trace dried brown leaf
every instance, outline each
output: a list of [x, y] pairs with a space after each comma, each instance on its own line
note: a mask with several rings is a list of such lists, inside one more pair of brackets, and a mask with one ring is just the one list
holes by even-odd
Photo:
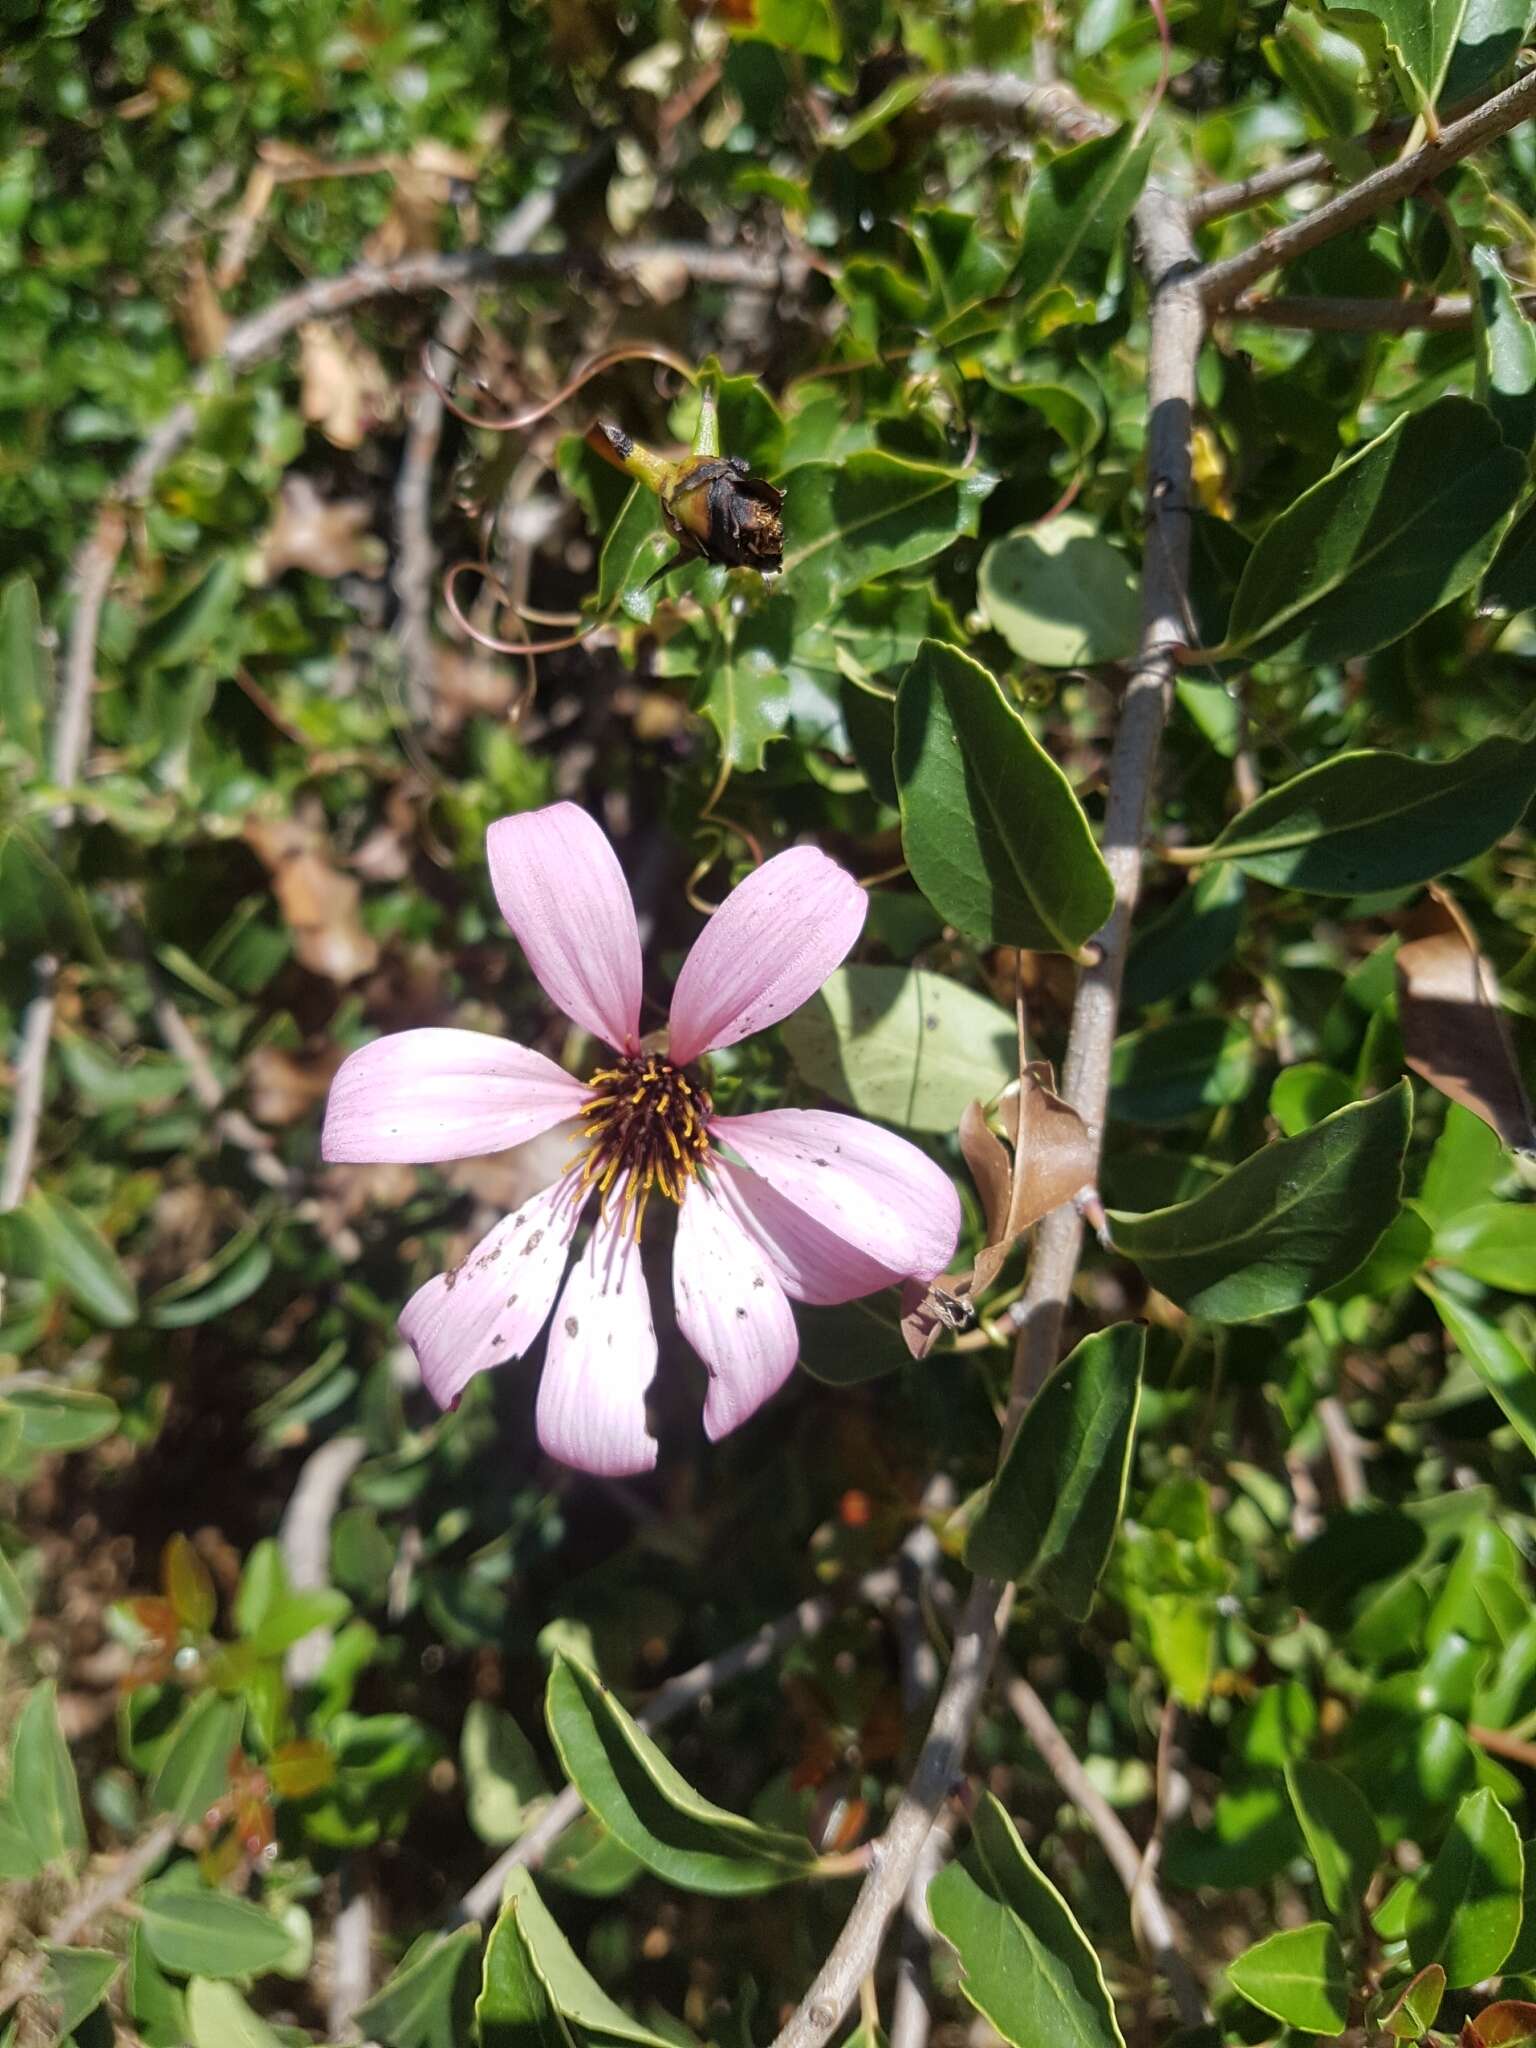
[[326, 844], [317, 827], [301, 818], [275, 819], [253, 815], [247, 819], [243, 835], [269, 871], [280, 910], [293, 935], [296, 955], [306, 968], [343, 986], [372, 971], [379, 959], [379, 946], [362, 925], [359, 915], [360, 883], [332, 866]]
[[250, 1111], [257, 1122], [268, 1127], [280, 1127], [300, 1122], [310, 1115], [325, 1095], [342, 1056], [329, 1050], [317, 1056], [300, 1056], [271, 1045], [258, 1047], [246, 1062], [246, 1080]]
[[1009, 1151], [987, 1123], [980, 1101], [972, 1101], [962, 1115], [958, 1129], [959, 1145], [981, 1200], [989, 1245], [1000, 1243], [1006, 1236], [1012, 1203], [1014, 1170]]
[[1400, 1027], [1407, 1064], [1420, 1076], [1491, 1126], [1505, 1145], [1522, 1152], [1536, 1151], [1536, 1123], [1502, 1012], [1497, 981], [1460, 906], [1445, 890], [1432, 885], [1427, 897], [1412, 913], [1396, 956]]
[[1012, 1239], [1076, 1194], [1092, 1179], [1096, 1164], [1096, 1147], [1078, 1112], [1054, 1092], [1054, 1077], [1048, 1063], [1034, 1062], [1025, 1068], [1017, 1097], [1007, 1097], [1000, 1109], [1015, 1147], [1013, 1199], [1008, 1218], [1008, 1234]]
[[1526, 2048], [1536, 2040], [1536, 2005], [1525, 2001], [1507, 2000], [1491, 2005], [1465, 2023], [1461, 2037], [1461, 2048]]
[[222, 352], [229, 322], [202, 255], [199, 251], [189, 260], [177, 302], [178, 323], [191, 361], [206, 361]]
[[382, 574], [386, 553], [383, 543], [369, 531], [373, 508], [367, 499], [324, 499], [310, 478], [292, 471], [283, 478], [276, 516], [262, 546], [261, 562], [264, 580], [271, 581], [290, 569], [298, 569], [328, 580], [355, 573], [373, 576]]
[[335, 447], [356, 449], [378, 425], [392, 418], [397, 407], [396, 392], [379, 358], [347, 330], [318, 320], [300, 328], [301, 411]]

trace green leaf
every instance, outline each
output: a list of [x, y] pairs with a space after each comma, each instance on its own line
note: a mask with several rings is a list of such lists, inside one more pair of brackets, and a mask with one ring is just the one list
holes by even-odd
[[728, 622], [727, 637], [714, 643], [698, 667], [699, 681], [691, 699], [693, 709], [710, 721], [719, 739], [723, 759], [742, 772], [760, 772], [768, 744], [787, 735], [794, 708], [793, 665], [795, 654], [796, 615], [793, 605], [776, 594], [760, 609]]
[[574, 2048], [574, 2039], [554, 2001], [549, 1984], [522, 1929], [517, 1898], [507, 1898], [488, 1940], [484, 1961], [482, 1988], [475, 2007], [479, 2048]]
[[1359, 1265], [1394, 1218], [1400, 1202], [1402, 1169], [1413, 1113], [1411, 1094], [1406, 1081], [1378, 1097], [1343, 1108], [1294, 1138], [1278, 1140], [1243, 1162], [1212, 1187], [1190, 1201], [1138, 1216], [1112, 1212], [1115, 1247], [1140, 1266], [1153, 1285], [1189, 1312], [1215, 1322], [1243, 1322], [1299, 1306]]
[[1014, 1020], [991, 999], [945, 977], [915, 969], [859, 966], [835, 971], [819, 992], [781, 1027], [784, 1042], [801, 1076], [813, 1087], [856, 1110], [910, 1130], [949, 1134], [972, 1099], [989, 1100], [1017, 1076], [1017, 1038]]
[[185, 1999], [186, 2021], [193, 2048], [285, 2048], [284, 2039], [261, 2019], [232, 1985], [198, 1976], [187, 1987]]
[[555, 1657], [545, 1698], [548, 1726], [563, 1767], [593, 1813], [649, 1869], [680, 1888], [719, 1895], [759, 1892], [805, 1877], [817, 1856], [805, 1839], [764, 1828], [703, 1798], [676, 1770], [594, 1674], [564, 1656]]
[[291, 1938], [286, 1928], [260, 1907], [224, 1893], [190, 1888], [178, 1877], [173, 1874], [147, 1883], [139, 1894], [140, 1923], [152, 1955], [162, 1967], [178, 1974], [220, 1978], [244, 1976], [273, 1968], [287, 1956]]
[[1302, 2031], [1332, 2038], [1344, 2032], [1348, 2020], [1349, 1982], [1338, 1937], [1326, 1923], [1313, 1923], [1274, 1935], [1246, 1951], [1227, 1968], [1229, 1980], [1242, 1996], [1262, 2011]]
[[1262, 47], [1272, 69], [1295, 97], [1314, 132], [1329, 137], [1351, 137], [1371, 125], [1374, 112], [1371, 69], [1356, 42], [1328, 28], [1320, 18], [1303, 8], [1287, 7], [1272, 37], [1264, 39]]
[[141, 1927], [134, 1922], [129, 1940], [124, 2000], [127, 2010], [147, 2048], [180, 2048], [191, 2039], [183, 1989], [164, 1975], [150, 1952]]
[[1347, 1076], [1321, 1062], [1305, 1061], [1284, 1069], [1277, 1077], [1270, 1091], [1269, 1110], [1286, 1137], [1293, 1137], [1354, 1100], [1354, 1085]]
[[107, 1328], [127, 1328], [137, 1319], [136, 1290], [123, 1265], [99, 1230], [62, 1197], [34, 1189], [23, 1205], [27, 1219], [37, 1233], [45, 1251], [49, 1269], [81, 1309]]
[[21, 1447], [34, 1452], [61, 1453], [86, 1448], [114, 1432], [120, 1419], [118, 1407], [107, 1396], [71, 1387], [13, 1386], [0, 1399], [0, 1416], [9, 1415], [19, 1419]]
[[1144, 1007], [1181, 992], [1232, 957], [1242, 927], [1247, 893], [1246, 879], [1239, 867], [1223, 863], [1211, 865], [1162, 912], [1146, 918], [1133, 938], [1127, 959], [1122, 1001], [1130, 1008]]
[[1477, 281], [1474, 305], [1479, 400], [1487, 405], [1507, 444], [1527, 455], [1536, 439], [1536, 328], [1526, 316], [1494, 250], [1480, 245], [1472, 247], [1471, 258]]
[[488, 1701], [476, 1699], [466, 1707], [461, 1734], [460, 1757], [470, 1823], [478, 1837], [489, 1844], [504, 1845], [515, 1841], [527, 1825], [529, 1804], [546, 1796], [548, 1788], [532, 1745], [510, 1713]]
[[162, 1754], [146, 1795], [153, 1810], [172, 1813], [185, 1824], [198, 1822], [227, 1787], [230, 1755], [238, 1743], [244, 1720], [243, 1702], [206, 1691], [193, 1699], [179, 1720]]
[[1122, 1323], [1085, 1338], [1051, 1373], [1028, 1410], [966, 1538], [966, 1562], [973, 1570], [1036, 1586], [1076, 1621], [1086, 1618], [1111, 1550], [1124, 1505], [1141, 1393], [1145, 1333], [1142, 1325]]
[[1481, 604], [1495, 611], [1514, 613], [1536, 607], [1536, 504], [1532, 504], [1507, 532], [1487, 572], [1480, 594]]
[[962, 1967], [961, 1991], [1012, 2048], [1125, 2048], [1096, 1953], [1060, 1893], [1032, 1860], [1002, 1806], [987, 1792], [972, 1817], [974, 1865], [950, 1864], [931, 1881], [927, 1898], [936, 1929], [957, 1953]]
[[1382, 26], [1389, 58], [1404, 84], [1405, 95], [1422, 112], [1436, 107], [1457, 43], [1468, 0], [1349, 0], [1348, 7], [1328, 10], [1341, 18], [1364, 16]]
[[978, 574], [978, 593], [989, 622], [1018, 655], [1047, 668], [1066, 668], [1127, 658], [1137, 649], [1140, 627], [1140, 601], [1135, 569], [1120, 550], [1101, 537], [1095, 522], [1080, 513], [1066, 512], [1041, 523], [1021, 527], [992, 542], [984, 552]]
[[189, 1294], [178, 1288], [174, 1295], [169, 1289], [147, 1306], [144, 1320], [150, 1327], [164, 1329], [193, 1327], [210, 1321], [250, 1298], [265, 1281], [273, 1265], [273, 1255], [267, 1243], [256, 1241], [238, 1248], [234, 1257], [222, 1265], [212, 1282]]
[[26, 1634], [30, 1618], [30, 1603], [20, 1580], [8, 1557], [0, 1551], [0, 1641], [21, 1641]]
[[346, 1594], [335, 1588], [319, 1587], [285, 1593], [272, 1602], [248, 1637], [252, 1649], [261, 1657], [279, 1657], [291, 1646], [316, 1629], [333, 1629], [351, 1613], [351, 1602]]
[[1536, 742], [1495, 736], [1442, 763], [1364, 749], [1337, 755], [1269, 791], [1228, 823], [1210, 849], [1212, 858], [1235, 862], [1260, 880], [1312, 893], [1345, 896], [1403, 888], [1432, 879], [1475, 858], [1517, 825], [1536, 791]]
[[100, 2005], [122, 1965], [122, 1957], [99, 1949], [42, 1944], [49, 1965], [40, 1995], [55, 2010], [50, 2021], [57, 2037], [68, 2037]]
[[1114, 895], [1112, 882], [1071, 785], [986, 669], [943, 643], [927, 640], [903, 679], [898, 693], [895, 766], [902, 811], [903, 844], [914, 878], [940, 915], [978, 942], [1075, 953], [1109, 916]]
[[1109, 267], [1146, 179], [1154, 137], [1127, 124], [1106, 137], [1092, 139], [1039, 162], [1030, 180], [1025, 204], [1016, 287], [1023, 302], [1035, 302], [1055, 286], [1064, 285], [1080, 300], [1095, 301], [1105, 289]]
[[1250, 1028], [1240, 1020], [1231, 1021], [1219, 1015], [1182, 1017], [1121, 1036], [1113, 1048], [1111, 1071], [1111, 1114], [1119, 1120], [1150, 1125], [1175, 1123], [1204, 1110], [1242, 1101], [1252, 1088], [1262, 1054]]
[[44, 759], [44, 737], [53, 697], [52, 663], [44, 640], [36, 588], [29, 577], [15, 577], [0, 591], [0, 734], [40, 766]]
[[1491, 1287], [1524, 1294], [1536, 1294], [1536, 1204], [1492, 1201], [1463, 1209], [1435, 1232], [1432, 1256]]
[[1271, 522], [1253, 550], [1235, 596], [1223, 654], [1255, 656], [1284, 652], [1298, 660], [1337, 661], [1383, 647], [1476, 582], [1494, 556], [1503, 527], [1525, 483], [1524, 458], [1506, 445], [1490, 412], [1467, 399], [1448, 397], [1396, 421], [1385, 433], [1343, 462]]
[[1286, 1782], [1328, 1910], [1338, 1919], [1351, 1921], [1357, 1916], [1381, 1855], [1380, 1837], [1369, 1807], [1356, 1785], [1330, 1766], [1298, 1759], [1286, 1768]]
[[882, 451], [853, 453], [841, 464], [811, 463], [796, 469], [786, 487], [783, 574], [774, 597], [793, 604], [799, 631], [825, 617], [839, 599], [870, 580], [927, 561], [963, 534], [974, 534], [982, 503], [996, 485], [993, 476], [908, 461]]
[[45, 1866], [19, 1816], [14, 1799], [0, 1798], [0, 1878], [28, 1880], [40, 1874]]
[[[639, 2048], [676, 2048], [676, 2043], [638, 2021], [615, 2002], [587, 1972], [542, 1901], [531, 1876], [524, 1868], [510, 1870], [503, 1895], [502, 1919], [515, 1910], [518, 1936], [557, 2010], [569, 2020], [583, 2038], [598, 2042], [628, 2042]], [[486, 1989], [491, 1986], [491, 1960], [487, 1954]]]
[[22, 957], [53, 951], [68, 952], [78, 949], [101, 954], [84, 901], [61, 870], [50, 852], [29, 831], [16, 824], [0, 828], [0, 924], [9, 953]]
[[842, 53], [842, 37], [830, 0], [755, 0], [747, 20], [737, 31], [805, 56], [836, 62]]
[[231, 619], [245, 593], [243, 566], [239, 558], [228, 554], [217, 559], [186, 592], [144, 626], [134, 653], [135, 666], [141, 670], [169, 669], [193, 662], [208, 652]]
[[1462, 1356], [1483, 1383], [1532, 1454], [1536, 1456], [1536, 1362], [1497, 1325], [1421, 1277], [1418, 1283], [1429, 1297]]
[[68, 1862], [86, 1851], [87, 1840], [75, 1770], [58, 1720], [55, 1682], [49, 1679], [33, 1687], [18, 1717], [12, 1743], [9, 1800], [17, 1821], [43, 1863]]
[[1433, 2026], [1441, 2005], [1446, 1984], [1445, 1971], [1436, 1963], [1417, 1973], [1402, 1989], [1391, 2005], [1381, 2016], [1380, 2027], [1395, 2039], [1417, 2041]]
[[460, 2048], [472, 2038], [473, 1965], [479, 1951], [480, 1929], [469, 1925], [439, 1939], [424, 1936], [407, 1955], [402, 1966], [354, 2015], [364, 2039], [383, 2044], [383, 2048]]
[[1450, 1987], [1467, 1986], [1495, 1973], [1513, 1948], [1521, 1924], [1524, 1864], [1520, 1837], [1513, 1821], [1491, 1792], [1481, 1788], [1459, 1802], [1452, 1827], [1429, 1869], [1416, 1884], [1407, 1925], [1408, 1952], [1416, 1970], [1435, 1962], [1442, 1964]]
[[645, 588], [648, 580], [676, 549], [664, 527], [656, 493], [636, 482], [605, 536], [599, 559], [598, 582], [593, 604], [597, 616], [606, 618], [617, 605], [638, 623], [649, 624], [662, 591], [658, 584]]
[[1483, 88], [1511, 68], [1517, 52], [1536, 24], [1536, 0], [1467, 0], [1459, 37], [1443, 89], [1444, 102], [1451, 107], [1480, 94]]

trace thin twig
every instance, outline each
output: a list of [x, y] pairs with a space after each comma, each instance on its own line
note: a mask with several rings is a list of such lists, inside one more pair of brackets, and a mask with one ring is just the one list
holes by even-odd
[[1253, 283], [1408, 196], [1487, 143], [1517, 127], [1536, 112], [1536, 71], [1534, 67], [1514, 84], [1462, 118], [1443, 127], [1436, 138], [1372, 174], [1295, 223], [1273, 230], [1244, 252], [1204, 267], [1198, 275], [1200, 301], [1210, 310], [1225, 306]]
[[[69, 1946], [103, 1914], [120, 1909], [140, 1882], [168, 1852], [176, 1840], [179, 1825], [173, 1816], [160, 1820], [136, 1845], [127, 1851], [50, 1924], [42, 1940], [52, 1946]], [[0, 2018], [38, 1990], [47, 1974], [49, 1959], [40, 1946], [7, 1988], [0, 1990]]]
[[1312, 149], [1234, 181], [1207, 188], [1192, 198], [1187, 209], [1192, 228], [1251, 208], [1302, 183], [1333, 180], [1337, 175], [1335, 167], [1322, 149]]
[[[737, 1644], [666, 1682], [635, 1717], [649, 1731], [666, 1725], [723, 1686], [769, 1665], [790, 1644], [816, 1636], [851, 1603], [883, 1606], [896, 1597], [901, 1584], [898, 1565], [890, 1563], [807, 1600]], [[507, 1875], [516, 1867], [536, 1868], [555, 1841], [584, 1811], [584, 1801], [574, 1785], [566, 1786], [536, 1823], [483, 1874], [459, 1901], [453, 1917], [457, 1921], [486, 1920], [496, 1913]]]
[[1028, 1681], [1005, 1665], [1000, 1666], [1005, 1698], [1060, 1787], [1088, 1821], [1132, 1903], [1135, 1929], [1149, 1956], [1167, 1980], [1183, 2026], [1199, 2025], [1211, 2017], [1203, 1994], [1180, 1949], [1176, 1929], [1155, 1882], [1146, 1876], [1144, 1854], [1057, 1727], [1048, 1708]]
[[[344, 1432], [322, 1443], [305, 1461], [281, 1519], [278, 1541], [294, 1589], [305, 1591], [329, 1586], [331, 1530], [351, 1476], [366, 1455], [366, 1440], [356, 1432]], [[297, 1687], [314, 1682], [334, 1645], [330, 1629], [314, 1629], [289, 1647], [283, 1663], [288, 1684]]]
[[56, 1008], [57, 958], [49, 954], [39, 959], [34, 967], [34, 991], [25, 1008], [15, 1064], [11, 1120], [3, 1168], [0, 1172], [0, 1214], [17, 1207], [25, 1197], [29, 1183], [44, 1100], [47, 1058]]
[[909, 112], [934, 124], [959, 124], [1043, 133], [1062, 143], [1077, 143], [1114, 133], [1117, 123], [1084, 103], [1071, 87], [1059, 81], [1036, 83], [1018, 74], [975, 70], [958, 72], [928, 83]]
[[345, 1862], [339, 1876], [344, 1898], [332, 1928], [332, 1967], [327, 2009], [327, 2032], [332, 2040], [356, 2040], [362, 2035], [353, 2015], [367, 2002], [372, 1990], [374, 1915], [370, 1894], [357, 1880], [355, 1862]]
[[[1472, 318], [1472, 302], [1466, 293], [1453, 293], [1405, 299], [1316, 297], [1303, 295], [1266, 295], [1244, 292], [1230, 306], [1219, 309], [1219, 317], [1290, 329], [1345, 332], [1374, 332], [1447, 331], [1468, 327]], [[1526, 312], [1536, 311], [1536, 295], [1526, 294], [1519, 301]]]
[[1343, 1404], [1336, 1395], [1327, 1395], [1318, 1400], [1316, 1412], [1326, 1445], [1340, 1503], [1346, 1510], [1366, 1505], [1370, 1496], [1361, 1453], [1362, 1441], [1350, 1423]]
[[[898, 1556], [903, 1588], [893, 1610], [900, 1663], [903, 1710], [908, 1723], [922, 1723], [930, 1709], [940, 1678], [939, 1659], [928, 1626], [928, 1607], [936, 1583], [949, 1592], [948, 1582], [936, 1578], [943, 1553], [930, 1520], [916, 1523]], [[940, 1817], [919, 1854], [903, 1901], [890, 2031], [890, 2048], [926, 2048], [932, 2026], [930, 1961], [934, 1930], [926, 1904], [928, 1887], [942, 1862], [947, 1837]], [[941, 1515], [954, 1506], [954, 1487], [947, 1475], [937, 1475], [924, 1492], [924, 1516]]]

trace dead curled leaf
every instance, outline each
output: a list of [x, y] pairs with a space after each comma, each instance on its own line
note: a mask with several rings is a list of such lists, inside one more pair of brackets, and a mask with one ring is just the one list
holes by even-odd
[[1528, 2048], [1536, 2039], [1536, 2004], [1508, 1999], [1486, 2007], [1482, 2012], [1466, 2021], [1461, 2037], [1461, 2048]]
[[1054, 1076], [1048, 1062], [1029, 1062], [1022, 1068], [1018, 1088], [1004, 1096], [997, 1112], [1008, 1143], [991, 1128], [981, 1104], [973, 1101], [962, 1115], [958, 1132], [961, 1150], [977, 1187], [987, 1227], [986, 1242], [969, 1274], [945, 1275], [918, 1298], [904, 1301], [903, 1334], [914, 1357], [926, 1356], [944, 1329], [961, 1327], [961, 1311], [992, 1286], [1014, 1243], [1026, 1230], [1089, 1184], [1096, 1168], [1096, 1147], [1078, 1112], [1054, 1092]]
[[359, 920], [360, 884], [333, 867], [325, 839], [312, 817], [270, 818], [252, 814], [246, 821], [243, 835], [271, 875], [278, 906], [294, 938], [295, 953], [304, 967], [343, 986], [371, 972], [379, 960], [379, 946]]
[[263, 579], [270, 582], [292, 568], [330, 580], [354, 573], [375, 577], [383, 573], [386, 551], [380, 539], [370, 531], [374, 510], [368, 499], [325, 499], [308, 476], [292, 471], [283, 478], [276, 515], [262, 545], [260, 560]]
[[1488, 1124], [1507, 1147], [1524, 1152], [1536, 1151], [1536, 1123], [1502, 1010], [1497, 980], [1461, 907], [1448, 892], [1432, 884], [1425, 900], [1412, 912], [1396, 955], [1399, 1019], [1407, 1065], [1433, 1086]]
[[301, 412], [335, 447], [357, 449], [376, 427], [394, 417], [399, 397], [380, 359], [345, 328], [317, 320], [300, 327]]

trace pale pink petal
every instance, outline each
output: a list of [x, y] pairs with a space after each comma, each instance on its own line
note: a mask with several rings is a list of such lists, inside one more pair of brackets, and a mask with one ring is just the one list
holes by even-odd
[[874, 1123], [833, 1112], [784, 1109], [713, 1120], [711, 1135], [781, 1197], [863, 1259], [884, 1270], [888, 1282], [912, 1275], [927, 1279], [945, 1268], [954, 1254], [961, 1220], [959, 1197], [947, 1173], [914, 1146]]
[[786, 1017], [807, 1001], [844, 959], [861, 932], [867, 909], [867, 893], [839, 866], [813, 847], [796, 847], [777, 856], [746, 878], [714, 913], [685, 960], [675, 988], [670, 1014], [669, 1053], [672, 1060], [685, 1065], [710, 1049], [731, 1045]]
[[798, 1338], [790, 1305], [764, 1251], [705, 1182], [696, 1180], [689, 1187], [680, 1208], [674, 1251], [674, 1297], [678, 1326], [710, 1372], [703, 1421], [710, 1440], [718, 1440], [750, 1417], [781, 1386], [792, 1371], [798, 1355]]
[[330, 1162], [422, 1164], [462, 1159], [501, 1150], [533, 1138], [580, 1111], [588, 1090], [543, 1055], [490, 1034], [430, 1026], [383, 1037], [347, 1056], [331, 1084], [322, 1137], [322, 1156]]
[[642, 983], [641, 946], [629, 889], [611, 844], [593, 819], [573, 803], [565, 802], [495, 821], [487, 832], [487, 857], [497, 901], [550, 1002], [592, 1035], [626, 1053], [638, 1048]]
[[646, 1424], [645, 1395], [656, 1370], [657, 1344], [638, 1245], [620, 1222], [619, 1190], [615, 1188], [606, 1216], [598, 1219], [586, 1249], [573, 1268], [555, 1312], [537, 1402], [537, 1432], [547, 1454], [576, 1469], [604, 1476], [622, 1476], [648, 1471], [656, 1465], [657, 1445]]
[[534, 1197], [494, 1227], [453, 1271], [431, 1279], [413, 1295], [399, 1318], [399, 1328], [417, 1356], [426, 1387], [441, 1407], [450, 1407], [475, 1373], [523, 1356], [547, 1320], [565, 1267], [578, 1213], [570, 1182], [564, 1179]]
[[840, 1305], [891, 1286], [899, 1277], [821, 1225], [755, 1175], [716, 1156], [711, 1169], [715, 1187], [744, 1229], [759, 1243], [783, 1289], [791, 1299], [814, 1305]]

